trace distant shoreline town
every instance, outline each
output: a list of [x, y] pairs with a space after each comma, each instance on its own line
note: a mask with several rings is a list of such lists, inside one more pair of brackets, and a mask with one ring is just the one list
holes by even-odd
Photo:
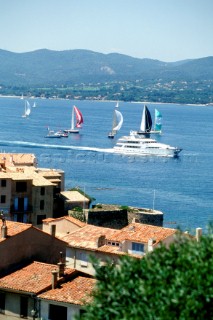
[[[213, 106], [213, 103], [205, 103], [207, 104], [199, 103], [185, 103], [167, 102], [163, 102], [145, 101], [124, 101], [122, 102], [127, 102], [135, 104], [155, 104], [153, 105], [168, 104], [184, 105], [199, 106]], [[76, 99], [53, 97], [40, 97], [30, 96], [10, 95], [0, 95], [0, 98], [5, 98], [24, 99], [34, 99], [34, 100], [38, 99], [61, 100], [69, 100], [78, 101], [82, 99]], [[99, 102], [103, 103], [106, 102], [117, 102], [118, 100], [107, 100], [103, 99], [104, 100], [98, 100]], [[92, 100], [90, 99], [89, 99], [90, 101]], [[97, 101], [97, 100], [93, 100], [96, 101]], [[85, 100], [87, 100], [86, 98]], [[123, 101], [121, 101], [119, 100], [121, 102]]]

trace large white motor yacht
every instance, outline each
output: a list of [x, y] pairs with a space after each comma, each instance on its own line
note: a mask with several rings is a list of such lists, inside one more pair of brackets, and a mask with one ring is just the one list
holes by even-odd
[[116, 144], [113, 149], [115, 153], [118, 153], [128, 155], [149, 155], [153, 156], [170, 157], [177, 157], [181, 151], [182, 149], [177, 147], [173, 147], [169, 145], [157, 142], [156, 140], [148, 137], [136, 134], [136, 132], [132, 131], [131, 131], [129, 136], [124, 136], [118, 139], [117, 143]]

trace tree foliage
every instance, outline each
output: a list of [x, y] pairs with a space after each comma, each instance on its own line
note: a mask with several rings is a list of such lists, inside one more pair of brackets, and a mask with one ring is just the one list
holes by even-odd
[[109, 263], [105, 267], [101, 267], [97, 262], [95, 263], [96, 277], [99, 280], [93, 296], [93, 301], [90, 305], [86, 306], [86, 312], [80, 319], [95, 320], [135, 320], [139, 319], [152, 320], [171, 320], [179, 319], [184, 320], [197, 319], [195, 320], [213, 319], [213, 239], [212, 234], [205, 236], [198, 242], [181, 237], [167, 249], [163, 246], [157, 248], [154, 252], [149, 254], [144, 259], [137, 259], [126, 256], [120, 260], [120, 266], [117, 267]]

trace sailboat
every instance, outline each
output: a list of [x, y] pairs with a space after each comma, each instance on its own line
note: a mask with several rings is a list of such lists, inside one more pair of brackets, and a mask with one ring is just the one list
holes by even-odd
[[34, 102], [32, 106], [32, 108], [35, 108], [36, 107], [36, 103]]
[[150, 132], [152, 133], [159, 134], [163, 133], [162, 132], [162, 115], [156, 108], [155, 110], [155, 119], [154, 130]]
[[30, 115], [31, 111], [30, 103], [26, 100], [25, 101], [24, 110], [24, 114], [21, 116], [24, 118], [28, 117]]
[[[83, 125], [83, 117], [81, 111], [74, 105], [72, 109], [71, 126], [71, 128], [69, 129], [65, 129], [64, 132], [69, 133], [79, 133], [79, 128], [80, 130], [82, 123]], [[75, 122], [76, 120], [76, 124]]]
[[112, 129], [108, 134], [108, 138], [114, 138], [114, 137], [121, 128], [123, 123], [123, 117], [120, 111], [117, 110], [118, 106], [118, 102], [115, 107], [114, 113], [113, 114], [113, 118]]
[[146, 137], [149, 137], [151, 132], [152, 124], [152, 119], [151, 114], [147, 106], [145, 104], [143, 109], [142, 116], [142, 117], [139, 131], [131, 131], [131, 134], [134, 135], [142, 135]]

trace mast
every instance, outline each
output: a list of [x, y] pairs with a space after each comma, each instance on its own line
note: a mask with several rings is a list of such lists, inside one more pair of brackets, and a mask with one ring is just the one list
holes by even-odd
[[114, 132], [117, 125], [117, 119], [116, 115], [116, 111], [115, 109], [113, 115], [112, 128], [112, 134]]
[[71, 128], [73, 131], [74, 127], [74, 105], [72, 111], [71, 125]]

